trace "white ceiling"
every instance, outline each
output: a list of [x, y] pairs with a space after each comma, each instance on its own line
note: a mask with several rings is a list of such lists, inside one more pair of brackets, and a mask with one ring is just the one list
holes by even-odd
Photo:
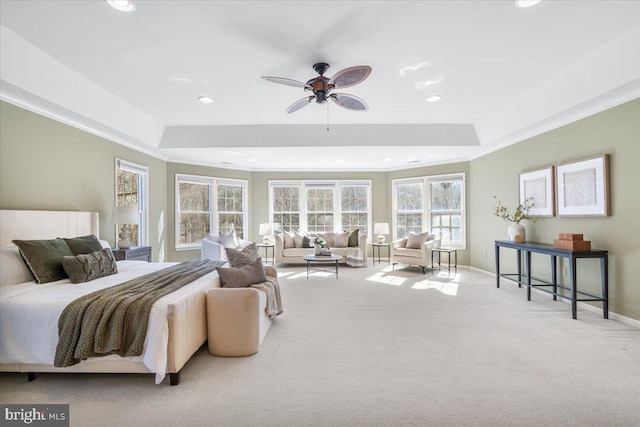
[[[483, 154], [619, 104], [640, 97], [640, 1], [579, 1], [545, 0], [530, 9], [515, 8], [514, 1], [136, 1], [135, 13], [117, 12], [104, 1], [0, 1], [0, 70], [2, 99], [170, 161], [253, 170], [390, 170], [473, 159]], [[291, 115], [283, 113], [291, 103], [309, 94], [301, 89], [261, 80], [261, 76], [280, 76], [304, 82], [317, 75], [311, 66], [318, 61], [331, 64], [327, 76], [352, 65], [370, 65], [374, 71], [364, 83], [341, 91], [363, 98], [370, 105], [367, 112], [347, 111], [330, 102], [329, 106], [312, 104]], [[429, 103], [424, 100], [433, 93], [443, 96], [441, 102]], [[197, 100], [203, 94], [215, 99], [208, 105]]]

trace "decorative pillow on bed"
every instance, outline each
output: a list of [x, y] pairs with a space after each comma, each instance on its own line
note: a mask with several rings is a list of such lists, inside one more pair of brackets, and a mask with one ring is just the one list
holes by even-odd
[[232, 230], [228, 233], [219, 232], [219, 234], [220, 244], [225, 248], [236, 248], [239, 246], [237, 238], [235, 232], [235, 230]]
[[231, 248], [225, 248], [226, 256], [229, 263], [230, 267], [234, 268], [241, 267], [256, 261], [259, 257], [257, 250], [256, 244], [252, 242], [252, 243], [240, 250]]
[[46, 283], [66, 278], [67, 276], [62, 265], [63, 256], [72, 256], [73, 254], [64, 239], [59, 238], [48, 240], [12, 240], [19, 247], [20, 253], [34, 276], [38, 284]]
[[115, 258], [110, 248], [106, 248], [87, 254], [82, 254], [75, 256], [65, 256], [63, 259], [63, 268], [73, 283], [84, 283], [102, 277], [118, 273], [117, 266]]
[[94, 234], [90, 235], [72, 238], [63, 238], [69, 247], [73, 255], [88, 254], [96, 251], [100, 251], [103, 247], [100, 242]]
[[266, 275], [261, 258], [258, 258], [257, 260], [238, 268], [228, 268], [216, 267], [222, 287], [233, 288], [248, 287], [254, 284], [261, 283], [266, 281]]

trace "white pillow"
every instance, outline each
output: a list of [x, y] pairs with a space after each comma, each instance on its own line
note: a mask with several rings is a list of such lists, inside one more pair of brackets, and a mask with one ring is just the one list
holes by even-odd
[[430, 233], [426, 232], [418, 234], [411, 232], [410, 232], [408, 237], [407, 239], [406, 248], [415, 249], [421, 249], [422, 244], [426, 242], [429, 234]]
[[333, 233], [327, 233], [323, 234], [318, 234], [318, 236], [322, 238], [326, 243], [326, 246], [331, 247], [335, 247], [335, 234]]
[[236, 237], [235, 230], [232, 230], [228, 233], [219, 232], [220, 244], [225, 248], [231, 248], [235, 249], [238, 248], [238, 241]]
[[296, 231], [293, 232], [294, 247], [297, 248], [302, 248], [304, 247], [303, 243], [304, 237], [304, 235], [300, 234]]
[[295, 247], [294, 239], [294, 235], [293, 234], [283, 230], [282, 234], [284, 241], [284, 249], [293, 248]]
[[19, 252], [19, 248], [14, 245], [0, 246], [0, 285], [12, 285], [21, 283], [34, 281], [35, 279]]
[[334, 247], [339, 248], [343, 248], [348, 247], [349, 233], [350, 232], [345, 232], [341, 233], [336, 233], [335, 236], [335, 243]]

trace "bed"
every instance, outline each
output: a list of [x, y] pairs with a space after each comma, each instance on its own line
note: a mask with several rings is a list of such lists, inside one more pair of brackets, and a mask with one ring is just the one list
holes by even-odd
[[[58, 318], [68, 303], [80, 296], [98, 289], [107, 287], [178, 263], [150, 263], [139, 261], [117, 261], [118, 274], [99, 278], [86, 283], [74, 284], [67, 278], [44, 284], [36, 284], [21, 258], [17, 247], [10, 242], [15, 239], [53, 239], [59, 237], [72, 237], [94, 234], [98, 236], [98, 214], [89, 212], [31, 211], [17, 211], [1, 210], [0, 215], [0, 244], [2, 252], [2, 282], [0, 286], [0, 372], [28, 372], [30, 381], [39, 372], [102, 373], [155, 373], [155, 383], [160, 384], [169, 373], [171, 386], [179, 383], [181, 369], [189, 359], [207, 340], [205, 297], [206, 290], [220, 286], [216, 271], [205, 275], [176, 291], [157, 300], [152, 306], [142, 355], [135, 357], [122, 357], [115, 355], [87, 359], [76, 365], [62, 368], [53, 367], [53, 363], [58, 337]], [[19, 281], [26, 273], [28, 281]]]

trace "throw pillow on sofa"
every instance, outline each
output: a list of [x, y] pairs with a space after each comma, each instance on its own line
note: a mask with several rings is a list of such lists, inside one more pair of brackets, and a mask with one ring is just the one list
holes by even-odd
[[335, 242], [333, 247], [340, 248], [344, 248], [348, 247], [349, 241], [349, 232], [345, 232], [341, 233], [336, 233], [335, 236]]
[[239, 245], [235, 232], [235, 230], [232, 230], [228, 233], [219, 232], [219, 234], [220, 244], [225, 248], [237, 248]]
[[293, 234], [283, 230], [282, 235], [284, 243], [284, 244], [283, 248], [286, 249], [295, 248], [294, 236]]
[[423, 243], [426, 243], [428, 238], [429, 234], [428, 232], [418, 234], [410, 232], [407, 239], [406, 248], [415, 249], [421, 249]]
[[359, 228], [355, 229], [349, 233], [348, 244], [349, 247], [357, 247], [359, 242]]
[[266, 275], [261, 258], [259, 258], [255, 261], [238, 268], [230, 268], [216, 267], [222, 287], [231, 288], [248, 287], [255, 284], [261, 283], [266, 281]]

